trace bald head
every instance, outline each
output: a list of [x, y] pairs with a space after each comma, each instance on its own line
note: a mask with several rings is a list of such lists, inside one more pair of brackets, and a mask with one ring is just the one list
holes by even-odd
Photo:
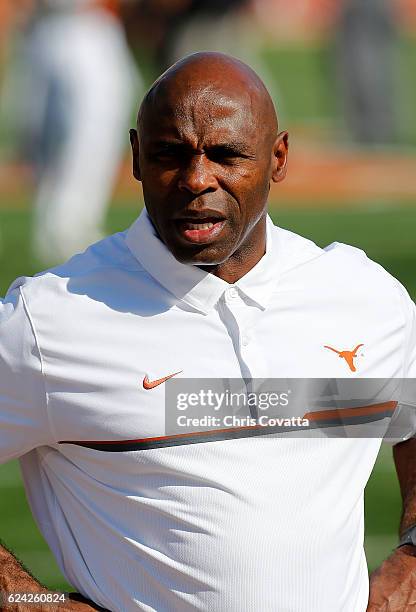
[[208, 115], [213, 100], [220, 98], [224, 101], [228, 100], [229, 105], [238, 105], [242, 113], [250, 115], [254, 124], [259, 137], [275, 138], [278, 128], [278, 121], [274, 105], [269, 93], [260, 77], [247, 65], [241, 61], [225, 54], [214, 52], [198, 52], [179, 60], [160, 76], [151, 87], [145, 96], [140, 107], [138, 115], [138, 126], [139, 136], [146, 123], [146, 118], [149, 114], [164, 112], [167, 104], [178, 114], [185, 114], [190, 105], [197, 103], [203, 104]]

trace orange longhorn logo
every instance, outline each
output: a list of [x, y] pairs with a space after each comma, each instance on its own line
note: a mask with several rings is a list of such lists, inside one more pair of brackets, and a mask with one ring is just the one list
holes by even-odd
[[338, 354], [340, 358], [344, 358], [349, 367], [352, 372], [356, 372], [356, 368], [354, 364], [354, 359], [357, 355], [357, 350], [365, 344], [359, 344], [351, 351], [345, 350], [339, 351], [330, 346], [325, 345], [324, 347]]

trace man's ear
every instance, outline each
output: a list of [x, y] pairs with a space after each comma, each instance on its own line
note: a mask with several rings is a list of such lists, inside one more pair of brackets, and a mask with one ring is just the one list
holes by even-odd
[[285, 178], [287, 169], [288, 147], [288, 140], [289, 136], [287, 131], [279, 133], [274, 143], [272, 153], [273, 157], [272, 164], [272, 180], [276, 183], [281, 181]]
[[139, 164], [139, 146], [138, 135], [136, 129], [130, 129], [129, 131], [131, 147], [132, 147], [133, 170], [133, 174], [137, 181], [141, 181], [140, 169]]

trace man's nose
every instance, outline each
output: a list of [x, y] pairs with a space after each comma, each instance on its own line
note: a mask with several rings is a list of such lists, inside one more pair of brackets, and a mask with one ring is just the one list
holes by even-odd
[[214, 190], [218, 187], [218, 183], [213, 171], [211, 161], [203, 154], [196, 155], [192, 155], [185, 165], [182, 167], [180, 176], [178, 182], [178, 188], [183, 191], [187, 191], [195, 194], [199, 194], [209, 190]]

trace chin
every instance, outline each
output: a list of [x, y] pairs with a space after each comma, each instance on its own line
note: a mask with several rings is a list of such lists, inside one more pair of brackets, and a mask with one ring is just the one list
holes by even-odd
[[172, 250], [172, 253], [179, 262], [184, 264], [200, 266], [215, 266], [221, 264], [229, 258], [230, 254], [224, 255], [217, 252], [219, 251], [207, 248], [203, 249], [198, 252], [185, 252], [182, 250], [176, 252]]

